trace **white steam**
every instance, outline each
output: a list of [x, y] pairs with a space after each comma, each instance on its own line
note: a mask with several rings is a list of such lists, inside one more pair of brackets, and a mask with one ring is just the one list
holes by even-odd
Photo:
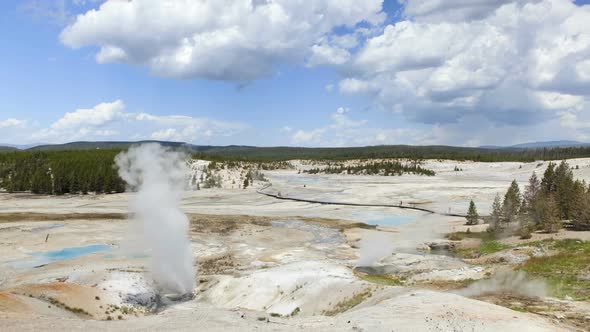
[[418, 252], [418, 247], [422, 246], [425, 242], [436, 241], [445, 230], [444, 225], [437, 216], [425, 215], [418, 218], [413, 222], [405, 224], [403, 227], [397, 227], [394, 233], [378, 231], [370, 233], [361, 240], [359, 244], [359, 258], [357, 262], [357, 266], [370, 266], [376, 263], [380, 260], [395, 253], [414, 253]]
[[496, 274], [489, 279], [484, 279], [473, 283], [467, 287], [456, 292], [461, 295], [469, 297], [492, 293], [503, 292], [513, 293], [531, 297], [545, 297], [547, 293], [547, 286], [544, 281], [528, 278], [526, 274], [520, 271], [516, 272], [512, 271], [503, 271]]
[[371, 233], [366, 236], [360, 241], [359, 258], [357, 262], [357, 266], [370, 266], [377, 262], [381, 259], [392, 254], [394, 250], [394, 243], [390, 237], [385, 233], [377, 232], [375, 233]]
[[194, 277], [193, 256], [188, 238], [188, 220], [185, 214], [179, 208], [181, 196], [184, 189], [187, 170], [185, 159], [183, 154], [171, 151], [157, 144], [144, 144], [139, 146], [133, 146], [127, 152], [123, 152], [116, 156], [115, 161], [119, 169], [119, 174], [137, 194], [130, 198], [129, 207], [132, 214], [131, 222], [134, 230], [140, 234], [130, 234], [129, 238], [139, 242], [131, 245], [148, 250], [151, 255], [151, 269], [152, 277], [159, 290], [165, 294], [181, 295], [191, 293], [194, 287]]

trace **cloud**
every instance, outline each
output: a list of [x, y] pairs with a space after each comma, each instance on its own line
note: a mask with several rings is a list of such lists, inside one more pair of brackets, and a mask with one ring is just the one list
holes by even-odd
[[35, 20], [46, 20], [47, 22], [61, 26], [65, 25], [74, 19], [74, 13], [79, 6], [86, 6], [87, 4], [96, 3], [102, 0], [54, 0], [50, 1], [42, 0], [27, 0], [18, 6], [18, 10], [19, 10], [27, 14]]
[[91, 126], [101, 126], [124, 116], [122, 111], [125, 107], [124, 103], [120, 100], [108, 103], [101, 103], [90, 109], [79, 109], [73, 112], [68, 112], [60, 119], [51, 125], [51, 128], [57, 130], [61, 130], [78, 127]]
[[455, 0], [451, 1], [437, 0], [398, 0], [404, 7], [403, 14], [407, 17], [422, 21], [467, 21], [471, 20], [482, 19], [488, 16], [501, 6], [512, 3], [525, 3], [528, 1], [502, 0]]
[[[565, 138], [590, 138], [590, 127], [582, 124], [590, 118], [590, 27], [590, 5], [580, 6], [569, 0], [397, 0], [402, 6], [401, 15], [385, 20], [381, 0], [355, 1], [318, 0], [304, 6], [292, 0], [238, 0], [168, 1], [145, 0], [141, 1], [109, 1], [76, 17], [60, 34], [61, 43], [73, 48], [97, 46], [96, 60], [100, 63], [124, 63], [145, 67], [158, 76], [183, 79], [214, 79], [241, 83], [273, 75], [277, 66], [289, 64], [311, 67], [325, 65], [334, 67], [341, 79], [325, 86], [326, 91], [339, 90], [341, 94], [362, 95], [374, 103], [371, 107], [400, 118], [413, 129], [387, 128], [357, 119], [344, 109], [331, 114], [329, 124], [318, 128], [282, 130], [294, 144], [320, 145], [413, 143], [465, 145], [515, 143], [524, 140], [543, 139], [547, 132], [559, 133]], [[144, 137], [166, 137], [177, 140], [209, 138], [236, 132], [240, 126], [205, 119], [157, 116], [145, 113], [122, 112], [94, 120], [107, 120], [106, 124], [81, 123], [68, 129], [72, 135], [98, 135], [98, 130], [115, 137], [126, 128], [116, 126], [121, 123], [148, 123], [138, 131]], [[81, 113], [64, 122], [73, 122]]]
[[372, 87], [372, 82], [367, 81], [362, 79], [352, 78], [347, 78], [339, 81], [339, 88], [341, 92], [353, 94], [358, 93], [363, 93], [376, 92], [379, 90], [377, 86]]
[[54, 24], [62, 25], [67, 22], [71, 14], [68, 8], [68, 4], [66, 0], [45, 1], [37, 0], [30, 0], [19, 5], [18, 9], [28, 14], [34, 19], [45, 19]]
[[[590, 112], [580, 111], [589, 105], [585, 105], [580, 108], [560, 113], [558, 117], [523, 127], [522, 123], [500, 124], [489, 119], [477, 112], [470, 113], [451, 123], [444, 123], [428, 125], [389, 127], [354, 118], [354, 112], [342, 106], [330, 115], [331, 122], [324, 126], [313, 128], [297, 130], [291, 137], [291, 144], [305, 146], [323, 146], [327, 147], [410, 144], [415, 145], [435, 145], [478, 146], [490, 144], [509, 145], [525, 142], [547, 140], [547, 133], [561, 133], [558, 138], [585, 141], [590, 141]], [[506, 115], [515, 117], [513, 113]]]
[[365, 123], [365, 120], [359, 121], [353, 121], [346, 115], [351, 111], [345, 107], [338, 107], [335, 112], [330, 115], [332, 122], [330, 125], [320, 128], [316, 128], [311, 130], [298, 130], [291, 137], [291, 143], [298, 145], [324, 145], [333, 143], [324, 139], [324, 133], [330, 136], [335, 132], [343, 129], [356, 127]]
[[346, 63], [350, 58], [350, 53], [345, 49], [338, 47], [331, 46], [327, 45], [314, 45], [311, 49], [311, 56], [307, 63], [309, 66], [326, 65], [326, 64], [333, 65], [340, 65]]
[[179, 138], [179, 134], [175, 128], [167, 128], [155, 132], [151, 134], [151, 138], [157, 140], [167, 141], [176, 140], [178, 136]]
[[337, 115], [343, 115], [348, 113], [351, 111], [348, 108], [344, 107], [341, 107], [337, 108], [337, 109], [335, 113]]
[[331, 116], [333, 123], [329, 128], [336, 129], [341, 129], [345, 128], [358, 127], [363, 125], [367, 123], [367, 120], [355, 121], [351, 119], [346, 115], [351, 111], [347, 108], [343, 107], [339, 107]]
[[245, 124], [219, 121], [206, 118], [202, 118], [180, 115], [169, 115], [161, 116], [143, 112], [139, 113], [125, 112], [125, 104], [120, 99], [112, 102], [105, 102], [88, 109], [81, 109], [65, 113], [62, 117], [46, 128], [39, 128], [29, 133], [26, 140], [30, 142], [42, 142], [57, 143], [81, 140], [138, 140], [149, 139], [179, 141], [193, 143], [208, 142], [212, 139], [217, 139], [238, 134], [247, 127]]
[[8, 119], [1, 121], [0, 122], [0, 128], [7, 128], [22, 127], [25, 123], [24, 121], [13, 118], [8, 118]]
[[370, 37], [352, 57], [349, 72], [339, 83], [341, 93], [364, 95], [374, 99], [386, 110], [401, 113], [409, 120], [421, 123], [442, 125], [456, 123], [476, 113], [487, 122], [500, 125], [535, 125], [558, 117], [564, 111], [585, 106], [590, 95], [590, 24], [590, 6], [577, 6], [568, 0], [506, 1], [480, 0], [472, 1], [404, 0], [404, 20], [385, 26], [380, 34]]
[[292, 137], [292, 142], [295, 144], [302, 144], [306, 145], [313, 144], [317, 145], [322, 144], [322, 136], [325, 131], [324, 127], [323, 128], [315, 129], [310, 131], [298, 130]]
[[[99, 46], [96, 58], [99, 63], [113, 62], [134, 64], [146, 67], [158, 76], [178, 78], [199, 78], [243, 82], [271, 75], [276, 65], [282, 63], [302, 63], [309, 55], [313, 64], [342, 63], [349, 57], [344, 47], [355, 45], [353, 37], [329, 38], [335, 28], [346, 26], [351, 28], [360, 23], [378, 24], [384, 20], [385, 14], [381, 12], [382, 0], [351, 1], [319, 0], [303, 5], [299, 2], [288, 0], [265, 1], [233, 0], [173, 1], [144, 0], [140, 1], [107, 1], [98, 8], [77, 16], [76, 20], [62, 31], [59, 39], [69, 47]], [[316, 44], [323, 39], [329, 40], [329, 44]]]
[[[317, 146], [338, 146], [351, 145], [384, 144], [382, 143], [376, 143], [378, 135], [384, 131], [368, 127], [368, 120], [354, 120], [349, 117], [350, 109], [343, 107], [339, 107], [335, 112], [330, 115], [331, 123], [323, 127], [316, 128], [309, 130], [298, 130], [291, 136], [291, 142], [296, 145]], [[382, 139], [380, 142], [387, 139], [380, 136]], [[377, 137], [374, 133], [377, 132]]]

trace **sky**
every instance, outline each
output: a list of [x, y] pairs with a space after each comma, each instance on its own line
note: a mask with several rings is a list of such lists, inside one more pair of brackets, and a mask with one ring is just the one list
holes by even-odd
[[383, 0], [109, 0], [8, 0], [0, 2], [0, 39], [2, 43], [0, 94], [0, 144], [21, 145], [78, 141], [165, 140], [204, 145], [309, 146], [358, 146], [392, 144], [478, 146], [483, 145], [508, 145], [532, 141], [573, 140], [590, 142], [590, 0]]

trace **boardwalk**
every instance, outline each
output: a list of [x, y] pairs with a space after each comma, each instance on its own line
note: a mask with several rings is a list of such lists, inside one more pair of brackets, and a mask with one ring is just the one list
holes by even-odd
[[264, 191], [273, 185], [269, 183], [260, 189], [257, 190], [257, 193], [270, 197], [282, 200], [293, 201], [298, 202], [313, 203], [325, 205], [353, 206], [364, 207], [376, 207], [395, 208], [415, 210], [445, 216], [460, 217], [464, 217], [466, 216], [461, 214], [447, 213], [442, 213], [431, 210], [424, 208], [405, 205], [385, 204], [357, 203], [343, 202], [323, 201], [300, 198], [292, 197], [287, 197], [277, 194], [266, 192]]

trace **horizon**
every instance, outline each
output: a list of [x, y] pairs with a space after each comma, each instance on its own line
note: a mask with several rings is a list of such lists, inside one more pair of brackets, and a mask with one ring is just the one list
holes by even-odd
[[180, 141], [195, 145], [277, 147], [355, 147], [385, 145], [438, 145], [464, 147], [509, 146], [539, 142], [565, 141], [590, 142], [590, 34], [590, 1], [550, 0], [533, 1], [511, 0], [450, 5], [436, 1], [396, 0], [345, 1], [337, 4], [320, 0], [306, 9], [283, 1], [182, 2], [70, 0], [51, 2], [30, 0], [2, 2], [2, 36], [7, 47], [0, 69], [4, 74], [0, 97], [4, 101], [0, 115], [0, 145], [51, 145], [80, 141]]
[[587, 147], [590, 143], [577, 141], [565, 140], [527, 142], [503, 146], [497, 145], [465, 146], [438, 144], [421, 145], [417, 144], [381, 144], [358, 146], [300, 146], [278, 145], [252, 145], [230, 144], [225, 145], [203, 144], [203, 145], [180, 141], [171, 141], [147, 139], [148, 140], [108, 141], [91, 141], [85, 140], [60, 143], [43, 143], [21, 144], [9, 144], [0, 142], [0, 147], [14, 148], [20, 150], [25, 150], [49, 146], [64, 146], [74, 144], [83, 144], [81, 143], [95, 144], [122, 143], [120, 144], [154, 143], [163, 144], [167, 143], [200, 147], [218, 147], [222, 148], [231, 147], [260, 148], [289, 148], [312, 149], [344, 149], [351, 148], [401, 146], [420, 147], [429, 147], [436, 146], [456, 148], [462, 148], [485, 149], [489, 150], [498, 149], [523, 148], [525, 149], [536, 148], [555, 148], [578, 147]]

